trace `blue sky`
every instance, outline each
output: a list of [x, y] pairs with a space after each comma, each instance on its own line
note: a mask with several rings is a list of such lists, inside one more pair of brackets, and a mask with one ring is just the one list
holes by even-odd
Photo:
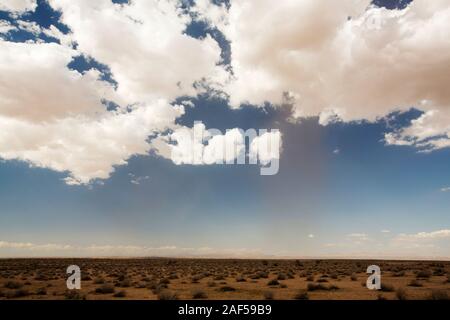
[[[276, 257], [329, 257], [450, 258], [450, 190], [450, 148], [423, 149], [410, 135], [398, 136], [397, 143], [386, 143], [386, 134], [408, 128], [414, 119], [419, 119], [429, 110], [413, 105], [382, 114], [374, 120], [369, 116], [356, 120], [344, 118], [322, 125], [317, 116], [291, 120], [292, 108], [268, 102], [262, 106], [255, 103], [243, 103], [236, 109], [224, 95], [213, 95], [208, 88], [208, 93], [167, 95], [172, 104], [192, 101], [171, 125], [192, 128], [195, 121], [201, 121], [206, 128], [229, 129], [267, 128], [281, 130], [283, 144], [280, 156], [280, 170], [275, 176], [261, 176], [256, 165], [225, 166], [221, 165], [201, 166], [186, 164], [177, 165], [156, 150], [127, 154], [122, 164], [113, 163], [114, 169], [106, 178], [95, 177], [87, 183], [67, 184], [68, 175], [78, 178], [71, 162], [64, 167], [37, 158], [26, 158], [27, 152], [0, 151], [0, 256], [71, 256], [126, 255]], [[71, 36], [71, 28], [46, 1], [37, 1], [37, 7], [28, 12], [16, 14], [6, 10], [0, 11], [0, 19], [14, 27], [18, 21], [35, 21], [43, 30], [53, 25], [66, 35]], [[82, 74], [92, 68], [100, 71], [99, 79], [117, 88], [123, 86], [123, 77], [100, 58], [86, 56], [78, 55], [67, 68]], [[222, 66], [229, 67], [232, 55], [229, 42], [217, 26], [213, 26], [204, 21], [194, 21], [187, 27], [187, 36], [203, 40], [208, 33], [221, 47]], [[2, 34], [2, 42], [20, 42], [37, 39], [63, 46], [62, 40], [21, 28]], [[377, 5], [391, 9], [407, 7], [407, 3], [395, 1], [376, 1]], [[118, 106], [115, 102], [104, 107], [111, 113]], [[4, 76], [0, 84], [17, 79]], [[84, 157], [90, 157], [90, 149], [83, 147]], [[176, 130], [170, 127], [159, 132]]]

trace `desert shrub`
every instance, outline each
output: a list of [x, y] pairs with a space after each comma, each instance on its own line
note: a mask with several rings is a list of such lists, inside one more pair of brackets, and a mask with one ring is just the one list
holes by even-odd
[[321, 278], [316, 281], [320, 283], [324, 283], [328, 282], [328, 280], [324, 278]]
[[195, 290], [192, 294], [192, 298], [195, 299], [207, 299], [208, 296], [207, 295], [205, 291], [201, 290]]
[[396, 291], [396, 296], [398, 300], [407, 300], [407, 294], [405, 289], [403, 288], [398, 288]]
[[297, 300], [309, 300], [309, 296], [307, 292], [308, 291], [303, 290], [299, 290], [294, 296], [294, 299]]
[[115, 291], [114, 287], [110, 284], [105, 284], [95, 289], [95, 293], [100, 294], [110, 294], [115, 292]]
[[307, 291], [311, 291], [324, 290], [325, 290], [329, 289], [325, 286], [319, 283], [308, 283], [307, 287]]
[[395, 289], [393, 285], [382, 282], [381, 284], [381, 288], [380, 290], [384, 292], [393, 292]]
[[404, 277], [405, 275], [405, 271], [397, 271], [399, 272], [394, 272], [393, 275], [395, 277]]
[[219, 288], [219, 291], [224, 292], [229, 292], [236, 291], [236, 289], [230, 286], [221, 286], [223, 287]]
[[135, 283], [135, 288], [146, 288], [147, 286], [146, 282], [141, 281], [139, 282], [136, 284]]
[[150, 288], [154, 294], [158, 294], [162, 291], [163, 291], [169, 287], [167, 285], [157, 284], [158, 285], [154, 285], [150, 286]]
[[423, 285], [418, 281], [414, 279], [412, 280], [408, 283], [408, 286], [413, 287], [422, 287]]
[[25, 289], [15, 289], [17, 290], [8, 291], [5, 296], [6, 296], [7, 299], [12, 299], [24, 297], [30, 295], [30, 293]]
[[289, 287], [285, 284], [280, 284], [280, 288], [286, 288]]
[[[170, 280], [168, 278], [164, 278], [160, 280], [159, 283], [159, 284], [166, 285], [170, 284]], [[199, 279], [201, 279], [200, 277]]]
[[124, 280], [116, 282], [115, 285], [116, 287], [127, 288], [131, 286], [131, 281], [128, 279], [124, 279]]
[[333, 291], [335, 290], [339, 290], [339, 287], [335, 285], [330, 285], [328, 288], [328, 290]]
[[351, 280], [353, 281], [357, 281], [358, 279], [356, 274], [354, 272], [350, 277]]
[[320, 283], [308, 283], [307, 287], [307, 291], [312, 291], [323, 290], [332, 291], [337, 290], [340, 288], [335, 285], [332, 285], [326, 286]]
[[330, 275], [332, 279], [337, 279], [338, 278], [338, 274], [337, 273], [333, 273]]
[[273, 279], [271, 280], [266, 284], [269, 286], [276, 286], [280, 284], [278, 280], [277, 279]]
[[175, 292], [168, 290], [162, 290], [158, 295], [158, 299], [161, 300], [178, 300], [178, 296]]
[[77, 290], [66, 290], [64, 296], [66, 300], [84, 300], [86, 299], [85, 295], [83, 295]]
[[286, 280], [287, 277], [286, 274], [282, 273], [279, 273], [277, 277], [278, 280]]
[[433, 289], [429, 297], [430, 300], [450, 300], [450, 298], [447, 292], [448, 291], [436, 289], [434, 291]]
[[122, 290], [120, 291], [119, 291], [113, 295], [114, 297], [121, 298], [126, 297], [126, 291]]
[[310, 275], [309, 275], [306, 280], [309, 281], [314, 281], [314, 276]]
[[35, 277], [34, 278], [35, 280], [40, 281], [44, 281], [48, 280], [47, 276], [45, 276], [45, 275], [41, 273], [37, 273]]
[[384, 295], [380, 294], [377, 295], [377, 300], [387, 300], [387, 299]]
[[264, 299], [269, 300], [273, 300], [274, 298], [274, 293], [271, 291], [266, 291], [263, 293]]
[[246, 279], [241, 275], [237, 277], [236, 278], [236, 282], [246, 282]]
[[36, 295], [47, 295], [47, 291], [46, 288], [38, 288], [36, 291]]
[[431, 277], [431, 272], [428, 270], [422, 270], [417, 273], [416, 278], [421, 279], [419, 278], [426, 279], [427, 279]]
[[7, 281], [4, 285], [5, 288], [12, 289], [19, 289], [24, 286], [23, 285], [23, 284], [19, 282], [15, 281]]
[[104, 284], [105, 282], [106, 281], [102, 278], [95, 278], [93, 281], [94, 284]]
[[433, 270], [433, 275], [437, 276], [441, 276], [445, 275], [445, 269], [443, 267], [439, 267]]
[[216, 282], [212, 281], [210, 281], [207, 283], [208, 287], [215, 287], [217, 285]]

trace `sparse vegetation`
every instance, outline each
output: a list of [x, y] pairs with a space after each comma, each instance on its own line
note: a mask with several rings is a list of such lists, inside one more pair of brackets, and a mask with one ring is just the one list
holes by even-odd
[[115, 292], [115, 290], [113, 286], [109, 284], [105, 284], [95, 289], [95, 292], [98, 294], [110, 294]]
[[205, 291], [201, 290], [195, 290], [192, 295], [192, 298], [195, 299], [207, 299], [208, 297]]
[[302, 290], [301, 290], [295, 294], [294, 297], [295, 300], [309, 300], [309, 296], [307, 292], [308, 291]]
[[[450, 262], [391, 261], [311, 260], [266, 260], [266, 265], [260, 260], [212, 260], [150, 258], [145, 259], [0, 259], [0, 299], [118, 299], [130, 297], [140, 299], [256, 299], [336, 299], [352, 297], [356, 299], [428, 299], [443, 300], [448, 299], [450, 284], [449, 280]], [[381, 292], [367, 290], [365, 268], [372, 264], [380, 265], [383, 275]], [[83, 271], [82, 290], [66, 290], [66, 266], [77, 263]]]

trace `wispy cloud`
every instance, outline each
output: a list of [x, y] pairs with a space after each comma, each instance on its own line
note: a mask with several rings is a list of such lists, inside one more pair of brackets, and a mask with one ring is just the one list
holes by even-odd
[[424, 240], [428, 240], [445, 239], [450, 238], [450, 230], [448, 229], [445, 229], [436, 231], [428, 232], [421, 232], [413, 234], [405, 234], [403, 233], [398, 235], [395, 239], [395, 240], [400, 241], [411, 241]]
[[48, 244], [39, 244], [27, 242], [18, 242], [0, 241], [0, 256], [26, 257], [31, 256], [46, 256], [65, 257], [69, 256], [82, 257], [110, 257], [114, 256], [121, 257], [148, 257], [152, 256], [179, 257], [220, 257], [243, 258], [250, 257], [254, 258], [267, 257], [260, 249], [237, 248], [213, 248], [205, 246], [201, 247], [179, 247], [174, 245], [158, 246], [120, 245], [99, 245], [95, 244], [83, 246], [75, 245], [50, 243]]

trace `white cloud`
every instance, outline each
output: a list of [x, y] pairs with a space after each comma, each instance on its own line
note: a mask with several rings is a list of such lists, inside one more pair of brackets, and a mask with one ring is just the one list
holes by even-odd
[[309, 233], [308, 238], [313, 239], [311, 238], [315, 238], [314, 234], [310, 234]]
[[400, 234], [393, 240], [400, 241], [426, 241], [442, 239], [450, 239], [450, 230], [446, 229], [442, 229], [444, 230], [440, 230], [429, 232], [421, 232], [414, 234]]
[[15, 13], [19, 13], [27, 11], [34, 11], [37, 6], [37, 1], [35, 0], [2, 0], [0, 3], [0, 10], [5, 11], [9, 11]]
[[353, 234], [348, 234], [347, 237], [353, 242], [357, 244], [370, 240], [369, 236], [367, 234], [363, 233], [351, 233]]
[[148, 257], [152, 256], [181, 257], [223, 257], [234, 258], [263, 257], [264, 255], [259, 249], [236, 248], [221, 248], [199, 247], [181, 247], [173, 245], [153, 246], [116, 244], [114, 245], [102, 245], [96, 244], [80, 246], [82, 245], [57, 244], [53, 243], [45, 244], [40, 244], [24, 242], [18, 242], [0, 241], [0, 256], [7, 257], [28, 257], [32, 256], [59, 257], [109, 257], [113, 256], [122, 257]]
[[184, 12], [177, 1], [161, 0], [133, 1], [125, 5], [114, 4], [109, 0], [92, 1], [88, 0], [51, 0], [49, 4], [62, 12], [62, 21], [72, 29], [72, 39], [77, 42], [79, 51], [93, 57], [110, 67], [115, 79], [119, 82], [118, 93], [129, 101], [147, 101], [162, 97], [170, 100], [187, 95], [194, 96], [203, 90], [202, 86], [194, 84], [203, 81], [213, 81], [224, 72], [219, 65], [221, 50], [217, 42], [208, 36], [202, 39], [193, 38], [183, 32], [191, 21], [190, 15]]
[[[110, 0], [90, 1], [85, 0], [69, 1], [49, 1], [52, 6], [62, 12], [62, 22], [69, 26], [72, 32], [66, 35], [53, 26], [44, 29], [34, 23], [17, 19], [18, 27], [36, 35], [42, 33], [60, 39], [62, 44], [37, 42], [15, 43], [0, 39], [0, 126], [0, 158], [7, 160], [20, 160], [28, 162], [32, 166], [42, 167], [69, 174], [64, 181], [70, 185], [91, 183], [94, 179], [107, 179], [117, 165], [124, 165], [131, 156], [149, 154], [153, 145], [148, 137], [177, 127], [174, 121], [185, 112], [183, 107], [169, 104], [174, 98], [181, 96], [194, 96], [203, 91], [208, 82], [214, 83], [224, 71], [219, 65], [221, 49], [210, 36], [197, 40], [185, 34], [185, 29], [191, 18], [172, 1], [134, 1], [127, 5], [113, 4]], [[74, 57], [82, 54], [108, 65], [117, 84], [117, 88], [107, 82], [99, 80], [101, 73], [93, 68], [82, 74], [67, 67]], [[120, 108], [115, 111], [107, 111], [104, 100], [115, 102]], [[1, 4], [19, 10], [19, 1], [8, 1]], [[12, 26], [2, 24], [2, 32], [7, 32]], [[72, 48], [75, 41], [78, 49]]]
[[8, 21], [0, 20], [0, 35], [3, 34], [5, 34], [11, 31], [16, 29], [17, 28]]
[[382, 232], [380, 233], [386, 233], [384, 234], [389, 233], [390, 233], [390, 230], [384, 229], [380, 231]]
[[443, 187], [442, 189], [441, 187], [441, 192], [450, 192], [450, 187]]
[[231, 42], [233, 77], [225, 86], [232, 105], [236, 107], [243, 103], [262, 104], [266, 101], [281, 105], [286, 91], [294, 102], [294, 117], [319, 116], [321, 124], [325, 125], [337, 118], [346, 121], [366, 119], [372, 121], [398, 110], [406, 110], [414, 106], [429, 113], [405, 131], [392, 133], [386, 137], [387, 143], [406, 145], [411, 138], [418, 147], [436, 149], [450, 146], [450, 91], [446, 89], [450, 79], [448, 70], [450, 58], [450, 39], [446, 33], [450, 28], [450, 3], [445, 0], [430, 1], [414, 0], [405, 10], [391, 10], [370, 6], [370, 0], [347, 0], [331, 3], [325, 0], [288, 0], [280, 2], [274, 7], [271, 0], [232, 0], [226, 21], [217, 22], [218, 13], [208, 16], [210, 23], [216, 23]]

